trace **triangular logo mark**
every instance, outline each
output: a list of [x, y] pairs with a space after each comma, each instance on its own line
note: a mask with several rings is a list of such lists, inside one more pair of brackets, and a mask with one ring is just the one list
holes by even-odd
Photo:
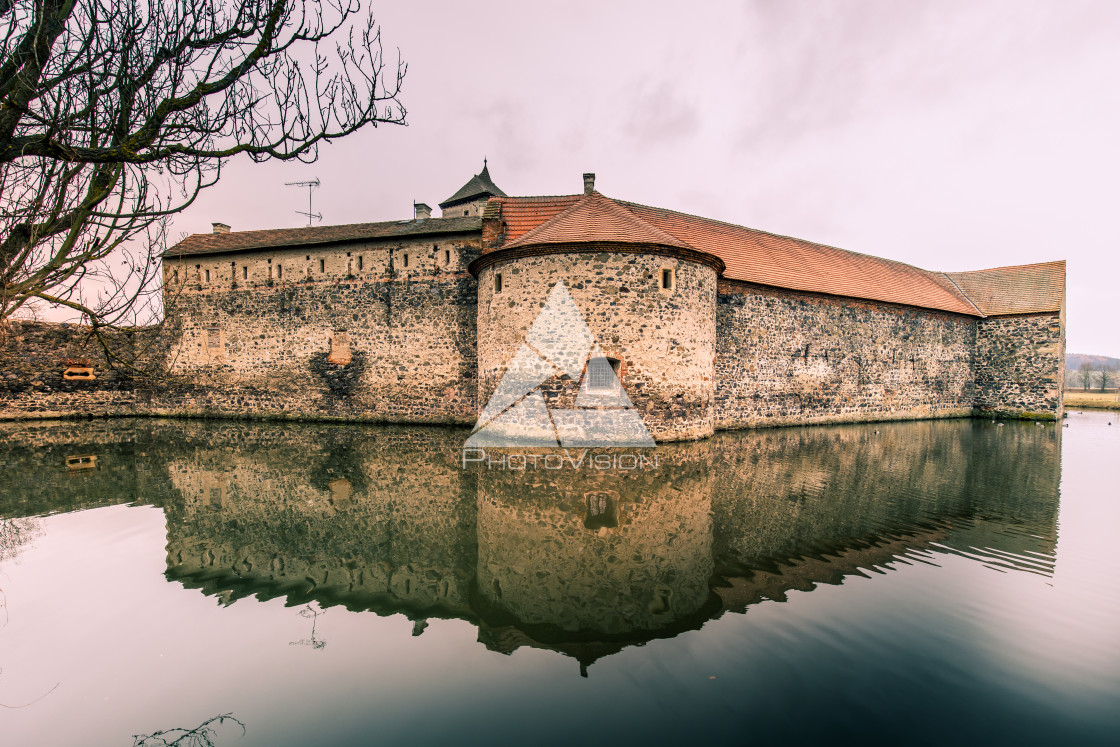
[[[655, 443], [621, 384], [613, 362], [605, 357], [566, 287], [559, 281], [529, 330], [525, 342], [510, 361], [494, 393], [484, 408], [466, 445], [472, 447], [562, 446], [567, 447], [601, 446], [654, 447]], [[580, 381], [574, 409], [548, 409], [539, 386], [548, 379], [562, 373]]]

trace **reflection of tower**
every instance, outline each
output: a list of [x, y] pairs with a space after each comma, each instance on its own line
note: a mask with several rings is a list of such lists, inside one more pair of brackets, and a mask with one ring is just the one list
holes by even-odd
[[516, 618], [517, 624], [558, 641], [625, 637], [640, 638], [669, 628], [701, 610], [710, 595], [708, 582], [712, 572], [710, 502], [706, 481], [700, 478], [613, 472], [597, 474], [574, 470], [542, 477], [527, 495], [523, 474], [503, 472], [480, 475], [478, 513], [478, 590], [487, 605]]

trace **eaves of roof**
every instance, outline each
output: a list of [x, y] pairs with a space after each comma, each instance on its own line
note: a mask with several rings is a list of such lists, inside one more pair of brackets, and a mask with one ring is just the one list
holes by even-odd
[[320, 246], [367, 241], [388, 240], [423, 236], [480, 232], [481, 228], [481, 217], [456, 217], [326, 226], [191, 235], [165, 251], [163, 256], [170, 257], [233, 253], [258, 250]]

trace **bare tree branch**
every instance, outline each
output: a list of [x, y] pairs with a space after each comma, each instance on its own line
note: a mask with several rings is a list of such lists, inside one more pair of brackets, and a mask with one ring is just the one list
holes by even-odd
[[217, 182], [224, 160], [243, 153], [255, 160], [315, 160], [318, 145], [380, 123], [405, 125], [406, 112], [399, 98], [407, 65], [384, 58], [379, 26], [353, 0], [0, 0], [0, 322], [38, 302], [73, 308], [97, 329], [151, 321], [160, 282], [159, 256], [166, 245], [168, 217], [189, 206], [201, 191]]

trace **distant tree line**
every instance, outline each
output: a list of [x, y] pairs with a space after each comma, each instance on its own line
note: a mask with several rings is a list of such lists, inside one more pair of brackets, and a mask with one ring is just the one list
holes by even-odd
[[1081, 389], [1088, 390], [1096, 388], [1103, 392], [1115, 386], [1120, 378], [1116, 367], [1107, 365], [1094, 369], [1090, 362], [1084, 361], [1077, 370], [1073, 381], [1079, 384]]

